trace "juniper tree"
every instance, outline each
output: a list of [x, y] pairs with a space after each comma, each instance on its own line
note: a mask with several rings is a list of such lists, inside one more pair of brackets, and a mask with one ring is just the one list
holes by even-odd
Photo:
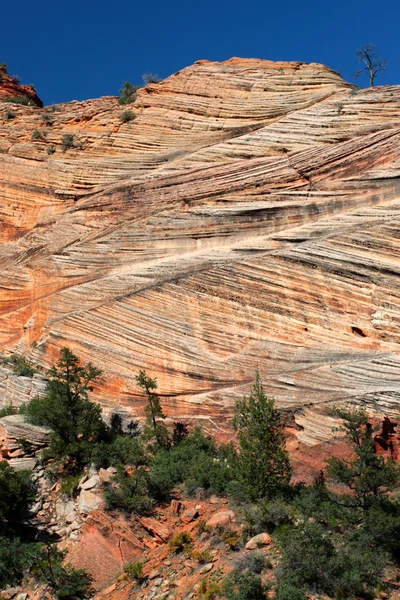
[[249, 397], [237, 402], [233, 424], [238, 436], [240, 451], [237, 463], [237, 476], [247, 495], [250, 499], [255, 500], [269, 496], [276, 492], [281, 486], [289, 483], [291, 475], [291, 468], [288, 454], [285, 448], [285, 441], [280, 413], [274, 406], [274, 400], [265, 394], [258, 370], [256, 378]]
[[138, 375], [136, 377], [137, 384], [146, 394], [148, 403], [145, 408], [146, 416], [146, 424], [144, 432], [144, 437], [148, 439], [155, 439], [158, 446], [163, 446], [165, 447], [170, 445], [170, 437], [166, 426], [160, 422], [166, 418], [161, 406], [159, 395], [156, 393], [157, 385], [156, 381], [148, 376], [144, 370], [140, 370]]
[[107, 433], [107, 428], [102, 418], [100, 405], [89, 401], [87, 394], [93, 390], [92, 382], [101, 375], [101, 371], [90, 362], [83, 366], [78, 357], [67, 348], [62, 348], [60, 352], [60, 358], [57, 364], [50, 369], [46, 393], [45, 397], [33, 399], [27, 406], [27, 415], [33, 423], [47, 426], [53, 430], [50, 449], [57, 458], [69, 457], [73, 462], [81, 465], [88, 459], [89, 449], [89, 443], [101, 440]]

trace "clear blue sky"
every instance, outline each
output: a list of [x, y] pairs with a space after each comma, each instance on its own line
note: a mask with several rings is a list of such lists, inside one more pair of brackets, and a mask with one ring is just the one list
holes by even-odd
[[[235, 56], [323, 63], [338, 71], [348, 80], [358, 66], [354, 53], [355, 49], [365, 43], [374, 43], [379, 55], [387, 58], [388, 72], [378, 75], [376, 85], [400, 83], [399, 37], [400, 1], [344, 0], [262, 0], [204, 0], [198, 3], [187, 0], [113, 0], [71, 0], [62, 2], [43, 0], [36, 2], [21, 0], [17, 3], [4, 2], [1, 11], [0, 61], [8, 64], [10, 74], [18, 74], [23, 83], [33, 83], [45, 104], [117, 94], [123, 82], [141, 83], [142, 74], [149, 71], [158, 74], [163, 78], [199, 59], [222, 60]], [[359, 86], [367, 86], [367, 79], [359, 79]]]

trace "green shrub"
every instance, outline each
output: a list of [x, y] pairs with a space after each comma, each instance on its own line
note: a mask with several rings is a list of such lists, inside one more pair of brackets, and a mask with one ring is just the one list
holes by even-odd
[[143, 468], [139, 467], [131, 474], [121, 467], [119, 467], [113, 483], [109, 485], [104, 495], [106, 504], [108, 510], [119, 510], [128, 514], [135, 513], [143, 515], [149, 515], [152, 511], [152, 503], [148, 495], [148, 474]]
[[19, 95], [15, 96], [10, 96], [2, 98], [3, 102], [18, 104], [30, 106], [33, 105], [33, 102], [28, 96], [24, 95]]
[[6, 462], [0, 462], [0, 525], [2, 524], [3, 528], [15, 526], [22, 513], [27, 510], [28, 506], [34, 500], [36, 493], [35, 487], [32, 481], [30, 471], [16, 471]]
[[282, 525], [288, 524], [292, 522], [294, 510], [292, 506], [282, 497], [278, 497], [265, 504], [251, 505], [246, 512], [246, 529], [250, 535], [254, 535], [265, 532], [272, 532], [276, 528]]
[[41, 118], [45, 125], [49, 126], [50, 128], [54, 123], [54, 122], [51, 117], [48, 113], [43, 113], [41, 116]]
[[188, 490], [201, 487], [213, 493], [223, 493], [232, 477], [233, 472], [228, 461], [217, 448], [213, 439], [204, 435], [201, 429], [197, 428], [191, 432], [176, 446], [158, 451], [153, 458], [150, 476], [150, 490], [153, 497], [158, 500], [166, 499], [172, 488], [178, 484], [185, 482]]
[[0, 409], [0, 418], [11, 415], [16, 414], [18, 411], [18, 409], [10, 404], [8, 404]]
[[263, 585], [262, 584], [261, 577], [257, 574], [252, 573], [248, 571], [243, 571], [240, 569], [236, 569], [224, 580], [223, 590], [227, 600], [266, 600], [267, 596]]
[[133, 112], [131, 111], [123, 111], [125, 112], [121, 113], [120, 118], [122, 123], [126, 123], [130, 122], [136, 118]]
[[133, 103], [136, 99], [136, 92], [142, 86], [134, 86], [129, 82], [124, 82], [123, 86], [120, 91], [120, 97], [118, 101], [120, 105], [124, 105]]
[[290, 584], [282, 584], [278, 586], [275, 596], [275, 600], [308, 600], [303, 592], [303, 591], [297, 588]]
[[201, 564], [203, 564], [210, 563], [212, 560], [212, 556], [209, 550], [205, 550], [201, 551], [193, 552], [192, 557], [196, 560]]
[[185, 552], [189, 550], [192, 544], [192, 537], [187, 531], [183, 531], [178, 533], [170, 539], [169, 544], [169, 549], [176, 553]]
[[80, 480], [82, 476], [82, 473], [78, 473], [77, 475], [68, 476], [63, 478], [61, 485], [60, 492], [68, 496], [73, 497], [77, 494], [78, 490], [78, 485]]
[[50, 155], [54, 154], [56, 151], [56, 149], [54, 145], [51, 145], [47, 147], [47, 154]]
[[202, 520], [199, 520], [196, 527], [197, 533], [199, 535], [201, 535], [203, 533], [209, 533], [212, 531], [212, 527], [208, 525], [204, 519], [200, 519]]
[[143, 568], [145, 563], [141, 562], [130, 562], [124, 566], [124, 572], [130, 579], [135, 580], [140, 584], [148, 578], [143, 574]]
[[67, 150], [75, 147], [75, 136], [72, 134], [64, 134], [61, 140], [61, 144], [63, 152], [67, 151]]
[[351, 598], [355, 596], [373, 595], [373, 589], [380, 583], [384, 567], [387, 563], [387, 556], [378, 548], [372, 546], [369, 539], [361, 529], [340, 538], [329, 533], [324, 527], [317, 523], [308, 522], [296, 528], [289, 528], [279, 536], [281, 555], [281, 561], [278, 574], [278, 585], [289, 585], [301, 590], [306, 589], [313, 593], [321, 593], [338, 598]]
[[198, 592], [198, 600], [216, 600], [222, 596], [222, 592], [221, 588], [217, 583], [208, 581], [207, 579], [203, 579], [200, 584]]
[[263, 569], [267, 567], [267, 560], [265, 556], [258, 551], [256, 551], [243, 557], [240, 562], [238, 566], [240, 569], [249, 571], [256, 574], [260, 574]]
[[26, 376], [31, 377], [35, 374], [35, 370], [33, 366], [32, 363], [23, 356], [18, 354], [12, 354], [9, 359], [13, 366], [13, 373], [18, 376]]
[[44, 137], [42, 132], [40, 130], [36, 129], [32, 132], [31, 139], [32, 141], [43, 140]]
[[107, 468], [111, 466], [117, 467], [127, 465], [138, 467], [148, 464], [149, 458], [144, 449], [142, 441], [136, 437], [118, 435], [113, 439], [106, 440], [92, 445], [91, 461], [98, 467]]
[[4, 72], [2, 73], [7, 73], [7, 64], [5, 62], [1, 62], [0, 65], [0, 71]]
[[18, 585], [24, 576], [29, 571], [30, 561], [27, 555], [30, 549], [31, 545], [27, 545], [22, 543], [19, 538], [12, 538], [0, 536], [0, 589], [2, 590], [6, 588], [6, 587]]

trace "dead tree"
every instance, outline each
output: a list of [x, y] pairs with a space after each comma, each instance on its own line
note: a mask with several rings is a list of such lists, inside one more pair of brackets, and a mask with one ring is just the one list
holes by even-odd
[[354, 77], [357, 78], [364, 72], [368, 72], [369, 76], [369, 81], [370, 87], [373, 87], [375, 78], [380, 70], [387, 70], [386, 59], [376, 56], [375, 45], [371, 44], [366, 44], [357, 49], [355, 53], [357, 58], [359, 62], [363, 63], [365, 66], [359, 70], [354, 73]]

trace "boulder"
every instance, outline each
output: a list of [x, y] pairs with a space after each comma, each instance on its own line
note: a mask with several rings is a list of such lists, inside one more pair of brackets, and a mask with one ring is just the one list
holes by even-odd
[[79, 497], [79, 509], [81, 513], [86, 514], [90, 513], [93, 510], [98, 509], [103, 506], [104, 502], [101, 494], [90, 490], [82, 490]]
[[208, 520], [206, 524], [210, 527], [225, 526], [234, 520], [236, 514], [231, 510], [221, 510], [216, 513]]
[[163, 542], [167, 542], [173, 533], [171, 528], [165, 524], [158, 521], [152, 518], [143, 517], [139, 519], [140, 524], [152, 535]]
[[114, 467], [110, 467], [107, 469], [100, 468], [98, 475], [99, 475], [100, 482], [101, 484], [110, 483], [117, 471]]
[[95, 474], [94, 474], [87, 480], [80, 485], [81, 490], [89, 490], [94, 488], [100, 483], [100, 479], [99, 475]]
[[185, 510], [184, 510], [180, 516], [180, 520], [184, 523], [187, 524], [196, 519], [199, 517], [199, 513], [197, 509], [195, 508], [189, 508]]
[[251, 550], [256, 549], [260, 547], [269, 545], [271, 542], [271, 538], [268, 533], [261, 533], [251, 538], [246, 544], [245, 548]]

